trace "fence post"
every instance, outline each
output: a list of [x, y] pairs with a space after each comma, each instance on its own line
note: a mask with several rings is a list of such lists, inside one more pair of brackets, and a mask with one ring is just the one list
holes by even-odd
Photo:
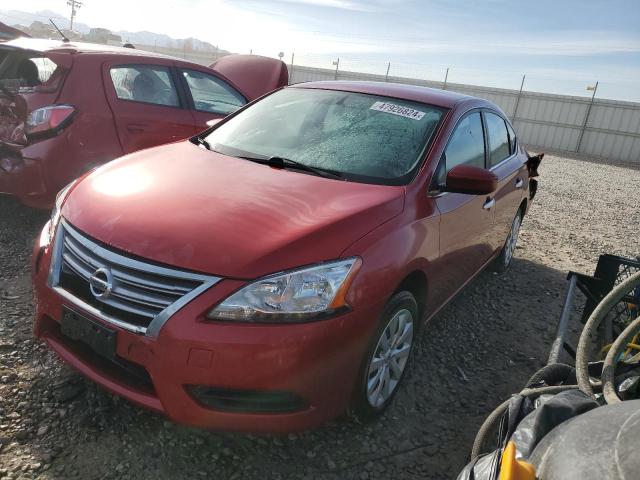
[[516, 103], [513, 114], [511, 119], [512, 123], [515, 123], [517, 112], [521, 97], [526, 76], [527, 75], [523, 75], [519, 92], [517, 98]]
[[449, 71], [449, 67], [448, 66], [445, 73], [445, 77], [443, 86], [443, 90], [446, 90], [447, 86], [448, 75]]
[[336, 61], [333, 62], [333, 65], [337, 66], [336, 67], [335, 69], [334, 80], [337, 80], [338, 74], [339, 65], [340, 61], [339, 56]]
[[294, 53], [291, 54], [291, 59], [289, 73], [289, 84], [291, 84], [291, 80], [293, 75], [294, 63]]
[[385, 82], [388, 82], [388, 78], [390, 69], [390, 63], [389, 61], [387, 68], [385, 78]]
[[599, 81], [597, 81], [593, 89], [593, 93], [586, 113], [577, 144], [575, 152], [579, 153], [583, 138], [587, 125], [589, 117], [597, 90]]

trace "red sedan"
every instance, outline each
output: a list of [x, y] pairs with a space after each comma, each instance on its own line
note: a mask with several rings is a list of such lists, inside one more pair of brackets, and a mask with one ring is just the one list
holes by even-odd
[[288, 76], [286, 65], [281, 61], [260, 56], [239, 55], [224, 57], [208, 67], [151, 52], [105, 45], [24, 38], [0, 43], [0, 192], [15, 195], [26, 205], [51, 208], [57, 192], [66, 184], [89, 170], [121, 156], [141, 149], [187, 138], [206, 129], [209, 125], [264, 94], [287, 84]]
[[521, 222], [535, 194], [535, 180], [530, 179], [528, 156], [503, 112], [490, 102], [449, 92], [412, 86], [361, 82], [318, 82], [281, 89], [229, 116], [204, 133], [189, 140], [142, 151], [111, 162], [68, 186], [59, 194], [54, 211], [33, 252], [34, 283], [38, 301], [35, 331], [60, 357], [100, 385], [139, 404], [165, 414], [177, 422], [211, 428], [253, 431], [288, 431], [315, 426], [349, 409], [360, 418], [376, 417], [389, 405], [400, 383], [421, 325], [435, 314], [486, 265], [505, 270], [512, 260]]

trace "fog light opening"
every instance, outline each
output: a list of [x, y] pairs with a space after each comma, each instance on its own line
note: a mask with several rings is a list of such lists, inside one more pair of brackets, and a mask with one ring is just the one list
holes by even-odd
[[239, 390], [198, 385], [190, 385], [185, 388], [195, 400], [204, 407], [221, 411], [232, 412], [257, 413], [288, 413], [303, 410], [308, 405], [302, 398], [292, 392], [279, 391]]

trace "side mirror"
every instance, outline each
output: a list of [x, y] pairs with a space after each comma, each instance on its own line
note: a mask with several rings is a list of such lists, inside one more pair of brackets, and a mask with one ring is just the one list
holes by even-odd
[[497, 189], [498, 177], [492, 172], [483, 168], [467, 165], [458, 165], [450, 170], [446, 177], [446, 184], [442, 191], [458, 193], [478, 195], [483, 195], [492, 193]]

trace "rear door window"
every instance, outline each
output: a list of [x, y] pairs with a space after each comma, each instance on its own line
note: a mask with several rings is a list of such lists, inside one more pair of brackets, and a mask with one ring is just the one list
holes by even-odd
[[505, 121], [503, 118], [495, 114], [489, 112], [485, 112], [485, 117], [489, 147], [489, 166], [492, 167], [500, 163], [511, 155], [509, 138]]
[[110, 69], [110, 74], [118, 99], [174, 107], [179, 107], [179, 100], [176, 88], [172, 79], [170, 71], [168, 67], [161, 66], [141, 65], [129, 65], [127, 66], [118, 66]]
[[182, 72], [192, 97], [194, 104], [194, 108], [198, 111], [226, 115], [231, 113], [243, 106], [247, 103], [243, 96], [227, 83], [220, 78], [197, 71], [184, 69]]

